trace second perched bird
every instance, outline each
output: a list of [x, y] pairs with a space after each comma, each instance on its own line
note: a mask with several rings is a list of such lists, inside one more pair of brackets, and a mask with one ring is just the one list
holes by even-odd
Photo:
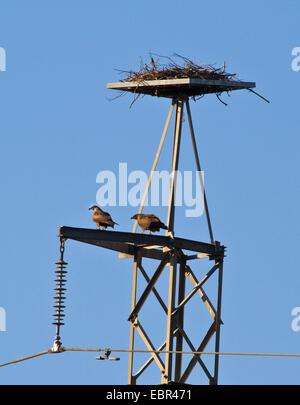
[[160, 228], [164, 229], [168, 229], [166, 225], [163, 223], [161, 221], [158, 217], [152, 214], [136, 214], [131, 217], [131, 219], [135, 219], [139, 222], [138, 223], [142, 230], [143, 234], [145, 230], [149, 230], [149, 233], [153, 232], [157, 232], [160, 231]]
[[105, 212], [100, 208], [96, 205], [91, 205], [93, 206], [89, 207], [89, 210], [93, 210], [93, 214], [92, 218], [93, 220], [96, 224], [100, 231], [101, 230], [101, 226], [104, 230], [108, 227], [112, 227], [113, 229], [115, 224], [118, 225], [117, 223], [113, 221], [109, 213]]

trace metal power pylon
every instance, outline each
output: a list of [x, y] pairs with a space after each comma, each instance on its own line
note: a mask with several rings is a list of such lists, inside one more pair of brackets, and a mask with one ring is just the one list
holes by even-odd
[[[241, 89], [252, 89], [256, 83], [228, 80], [207, 80], [186, 78], [185, 79], [156, 80], [145, 82], [121, 82], [108, 84], [106, 88], [168, 98], [172, 101], [152, 168], [148, 179], [148, 183], [139, 208], [139, 214], [143, 211], [144, 205], [171, 120], [175, 109], [173, 149], [171, 160], [172, 175], [170, 184], [168, 212], [166, 222], [168, 229], [164, 235], [157, 235], [136, 233], [137, 222], [131, 232], [104, 231], [60, 226], [59, 237], [64, 240], [71, 239], [117, 251], [124, 257], [132, 258], [133, 265], [131, 309], [128, 319], [130, 323], [128, 384], [136, 384], [138, 379], [151, 364], [157, 365], [161, 375], [160, 383], [186, 383], [196, 364], [206, 376], [210, 384], [218, 384], [220, 335], [223, 265], [225, 247], [214, 238], [202, 176], [200, 163], [189, 103], [189, 98], [199, 95]], [[204, 207], [210, 242], [205, 242], [178, 237], [175, 233], [175, 205], [176, 173], [178, 169], [184, 108], [187, 115], [196, 166], [203, 197]], [[209, 311], [211, 322], [203, 326], [204, 333], [197, 343], [193, 342], [185, 329], [184, 319], [190, 308], [191, 299], [196, 293]], [[165, 323], [158, 328], [162, 331], [162, 343], [157, 348], [151, 341], [150, 334], [143, 325], [143, 309], [151, 293], [155, 296], [164, 315]], [[138, 333], [149, 352], [149, 359], [137, 368], [135, 349], [135, 337]], [[207, 346], [214, 339], [214, 361], [210, 371], [201, 354]], [[204, 285], [213, 274], [217, 274], [217, 287], [214, 298], [209, 298], [204, 290]], [[162, 272], [168, 272], [168, 291], [166, 299], [159, 294], [157, 287]], [[192, 269], [190, 263], [199, 259], [208, 262], [208, 269], [198, 275]], [[158, 263], [155, 269], [149, 277], [143, 262], [144, 257]], [[191, 358], [187, 364], [183, 364], [184, 345], [189, 348]], [[139, 276], [146, 282], [146, 286], [137, 297]], [[186, 280], [192, 283], [192, 290], [187, 294]], [[152, 319], [153, 327], [157, 328], [156, 320]]]

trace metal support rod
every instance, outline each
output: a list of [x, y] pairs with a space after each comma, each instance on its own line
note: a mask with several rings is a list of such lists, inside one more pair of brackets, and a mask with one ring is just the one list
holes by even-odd
[[192, 121], [189, 103], [188, 98], [186, 101], [186, 106], [189, 124], [192, 141], [193, 147], [196, 163], [199, 179], [202, 193], [204, 201], [204, 207], [209, 231], [210, 239], [210, 240], [213, 245], [214, 241], [214, 240], [212, 228], [210, 218], [207, 201], [201, 170], [201, 169], [198, 152], [197, 153], [197, 148], [194, 131]]
[[[220, 342], [220, 337], [221, 315], [221, 309], [222, 291], [223, 269], [223, 259], [222, 259], [219, 264], [218, 290], [217, 307], [216, 320], [215, 318], [216, 326], [215, 351], [217, 353], [219, 352]], [[214, 373], [214, 380], [213, 378], [212, 384], [217, 385], [218, 383], [219, 360], [219, 354], [215, 354]]]
[[183, 99], [178, 99], [176, 106], [176, 116], [174, 136], [172, 166], [171, 181], [168, 211], [167, 224], [168, 230], [166, 230], [166, 236], [170, 233], [174, 236], [174, 223], [175, 213], [176, 181], [178, 166], [179, 155], [181, 134], [182, 123], [183, 103]]
[[[185, 283], [186, 277], [185, 272], [186, 264], [186, 260], [182, 259], [180, 262], [179, 274], [178, 287], [178, 295], [177, 299], [178, 305], [184, 299], [185, 293]], [[175, 357], [174, 381], [177, 382], [180, 380], [182, 363], [182, 353], [177, 353]], [[183, 306], [177, 315], [177, 327], [181, 330], [183, 329], [184, 319], [184, 309]], [[182, 333], [177, 333], [176, 338], [176, 351], [182, 351], [183, 345], [183, 337]]]
[[[130, 327], [130, 340], [129, 347], [131, 351], [129, 354], [128, 378], [128, 384], [135, 384], [135, 380], [133, 377], [133, 363], [134, 335], [134, 326], [133, 322], [131, 322]], [[135, 306], [136, 302], [137, 280], [137, 274], [138, 264], [140, 260], [141, 260], [137, 249], [135, 253], [134, 258], [133, 274], [132, 289], [132, 293], [131, 310], [133, 310]]]
[[173, 312], [175, 305], [176, 282], [177, 262], [178, 258], [177, 257], [177, 251], [175, 250], [172, 257], [170, 261], [169, 280], [168, 306], [167, 322], [166, 341], [166, 352], [167, 350], [165, 361], [165, 372], [162, 376], [162, 383], [167, 383], [172, 380], [172, 360], [173, 354], [171, 353], [173, 350], [173, 342], [174, 338], [173, 333], [175, 324], [174, 319]]
[[[138, 213], [142, 213], [146, 198], [148, 194], [152, 179], [154, 172], [156, 168], [157, 164], [162, 148], [166, 135], [172, 115], [174, 107], [174, 101], [172, 101], [172, 102], [167, 119], [165, 125], [161, 139], [159, 145], [155, 158], [151, 171], [149, 176], [148, 181], [139, 209]], [[136, 232], [137, 226], [138, 224], [136, 219], [133, 229], [132, 233]]]

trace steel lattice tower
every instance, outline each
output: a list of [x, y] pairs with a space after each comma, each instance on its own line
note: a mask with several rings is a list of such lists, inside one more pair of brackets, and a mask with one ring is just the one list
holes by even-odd
[[[134, 385], [151, 363], [155, 364], [161, 372], [161, 384], [178, 383], [186, 383], [192, 371], [197, 364], [207, 377], [210, 384], [218, 384], [220, 335], [223, 267], [225, 248], [220, 242], [214, 239], [205, 190], [201, 173], [201, 169], [189, 103], [190, 98], [199, 95], [242, 89], [252, 89], [256, 83], [227, 80], [207, 80], [186, 78], [182, 79], [156, 80], [141, 83], [129, 82], [108, 83], [106, 88], [160, 97], [167, 97], [172, 101], [153, 165], [148, 179], [148, 183], [139, 208], [139, 214], [143, 211], [144, 205], [174, 110], [175, 116], [173, 147], [171, 162], [172, 173], [170, 186], [168, 211], [166, 223], [168, 229], [165, 235], [149, 235], [136, 233], [137, 223], [135, 224], [132, 232], [104, 231], [60, 226], [59, 238], [71, 239], [120, 252], [120, 257], [130, 257], [133, 261], [131, 312], [128, 319], [130, 323], [128, 383]], [[210, 241], [204, 242], [182, 238], [175, 236], [175, 193], [184, 109], [187, 114], [195, 161], [204, 202], [204, 207]], [[197, 345], [193, 344], [185, 329], [184, 316], [189, 309], [190, 300], [197, 293], [209, 312], [211, 321], [204, 335]], [[154, 294], [165, 316], [165, 324], [161, 327], [164, 334], [160, 347], [155, 347], [142, 324], [143, 308], [150, 294]], [[140, 336], [149, 352], [149, 359], [136, 370], [135, 341], [136, 333]], [[209, 370], [200, 354], [214, 338], [214, 355], [213, 370]], [[168, 295], [166, 301], [161, 297], [156, 288], [162, 273], [168, 271]], [[217, 274], [217, 287], [215, 295], [212, 300], [206, 295], [203, 286], [213, 274]], [[198, 276], [193, 272], [189, 263], [199, 259], [207, 259], [209, 266], [208, 270]], [[143, 263], [144, 257], [158, 263], [152, 275], [148, 276]], [[183, 367], [184, 343], [188, 346], [192, 356], [188, 364]], [[147, 283], [141, 294], [137, 298], [137, 284], [140, 276]], [[187, 295], [186, 286], [187, 279], [192, 283], [193, 288]]]

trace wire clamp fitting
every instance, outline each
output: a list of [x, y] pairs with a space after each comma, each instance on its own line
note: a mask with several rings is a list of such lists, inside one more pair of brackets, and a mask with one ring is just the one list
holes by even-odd
[[108, 360], [117, 361], [121, 359], [117, 357], [109, 357], [111, 353], [111, 350], [109, 349], [104, 349], [104, 357], [102, 356], [96, 356], [95, 359], [100, 360]]

